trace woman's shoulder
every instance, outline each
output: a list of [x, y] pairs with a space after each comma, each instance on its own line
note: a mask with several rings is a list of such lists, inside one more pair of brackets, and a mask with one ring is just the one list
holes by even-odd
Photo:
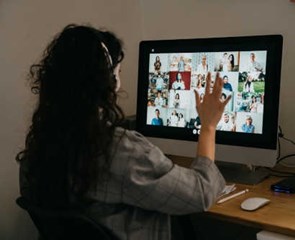
[[115, 138], [118, 144], [122, 147], [130, 147], [134, 149], [138, 146], [142, 147], [143, 148], [150, 148], [155, 146], [144, 136], [140, 133], [134, 130], [129, 130], [119, 127], [117, 127], [115, 131]]
[[[134, 164], [144, 164], [148, 161], [149, 162], [155, 161], [164, 155], [160, 149], [154, 145], [147, 139], [141, 134], [136, 131], [120, 128], [116, 128], [115, 135], [115, 140], [113, 152], [114, 153], [113, 164], [113, 169], [129, 168], [130, 166], [134, 166]], [[150, 155], [156, 158], [154, 159], [150, 159]], [[122, 163], [124, 166], [123, 168]]]

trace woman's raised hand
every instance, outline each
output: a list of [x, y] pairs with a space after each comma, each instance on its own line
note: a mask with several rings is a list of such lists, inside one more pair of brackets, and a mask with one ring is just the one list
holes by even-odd
[[202, 129], [207, 128], [211, 129], [213, 128], [215, 129], [217, 124], [220, 120], [226, 104], [228, 103], [231, 98], [230, 94], [225, 100], [221, 100], [221, 96], [223, 85], [223, 81], [218, 72], [217, 72], [215, 80], [212, 91], [211, 90], [211, 75], [210, 71], [207, 75], [206, 80], [206, 85], [205, 94], [202, 100], [201, 100], [199, 95], [197, 91], [195, 89], [195, 96], [197, 112], [198, 112], [201, 121], [202, 127]]

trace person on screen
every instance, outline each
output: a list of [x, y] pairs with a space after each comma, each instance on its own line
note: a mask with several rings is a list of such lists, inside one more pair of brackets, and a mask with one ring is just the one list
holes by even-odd
[[173, 110], [169, 119], [169, 126], [176, 127], [178, 126], [178, 121], [179, 119], [178, 114], [176, 110]]
[[179, 108], [180, 102], [180, 97], [179, 93], [176, 93], [173, 101], [173, 107], [175, 108]]
[[249, 72], [262, 72], [263, 69], [260, 63], [256, 61], [256, 58], [255, 53], [250, 53], [250, 61]]
[[198, 64], [197, 69], [197, 74], [199, 74], [206, 75], [208, 72], [208, 70], [207, 57], [204, 53], [201, 58], [201, 62], [202, 63]]
[[156, 77], [156, 81], [155, 83], [157, 92], [158, 91], [162, 91], [164, 87], [164, 80], [159, 71], [158, 74]]
[[168, 91], [163, 91], [162, 94], [163, 101], [163, 105], [165, 108], [168, 104], [168, 95], [169, 95]]
[[186, 126], [186, 122], [182, 113], [179, 113], [178, 126], [179, 127], [185, 127]]
[[152, 119], [151, 124], [151, 125], [162, 126], [163, 126], [163, 120], [164, 119], [160, 118], [160, 111], [159, 109], [155, 109], [155, 117]]
[[233, 71], [235, 66], [235, 61], [234, 56], [235, 55], [231, 54], [228, 56], [227, 67], [228, 72], [229, 71]]
[[179, 61], [178, 64], [178, 71], [180, 72], [184, 72], [185, 70], [185, 64], [183, 56], [181, 56]]
[[196, 106], [203, 123], [196, 150], [196, 156], [189, 168], [182, 167], [172, 162], [163, 152], [140, 133], [119, 127], [124, 117], [123, 112], [117, 102], [120, 86], [120, 63], [123, 59], [122, 43], [113, 33], [88, 26], [71, 24], [67, 26], [49, 43], [39, 63], [31, 66], [29, 78], [31, 82], [31, 90], [38, 98], [23, 150], [15, 157], [20, 166], [20, 194], [29, 201], [44, 209], [70, 209], [77, 206], [87, 211], [88, 216], [115, 234], [119, 239], [138, 240], [167, 240], [171, 239], [171, 215], [182, 215], [205, 211], [212, 206], [225, 187], [225, 181], [215, 164], [215, 128], [225, 105], [219, 98], [222, 87], [222, 80], [218, 77], [212, 94], [208, 89], [202, 103], [196, 92]]
[[203, 94], [205, 92], [205, 88], [203, 86], [203, 81], [204, 75], [200, 74], [197, 75], [197, 80], [195, 89], [198, 91], [199, 95]]
[[157, 96], [154, 101], [155, 106], [161, 106], [165, 105], [165, 101], [162, 96], [161, 93], [162, 92], [157, 92]]
[[223, 88], [231, 92], [233, 91], [232, 86], [228, 81], [228, 77], [229, 76], [225, 75], [223, 77], [223, 83], [224, 81]]
[[154, 103], [150, 98], [147, 103], [147, 105], [148, 107], [153, 106], [154, 106]]
[[228, 53], [224, 52], [226, 53], [223, 53], [221, 60], [220, 58], [219, 67], [219, 71], [227, 72], [228, 70], [228, 64], [229, 60], [228, 57]]
[[257, 103], [257, 113], [263, 113], [264, 108], [263, 101], [263, 95], [260, 94], [256, 99]]
[[178, 69], [178, 60], [176, 55], [171, 56], [170, 54], [170, 62], [169, 67], [170, 71], [177, 71]]
[[246, 122], [242, 125], [242, 131], [246, 133], [254, 133], [255, 131], [255, 127], [252, 123], [252, 121], [253, 121], [251, 116], [247, 116], [246, 118]]
[[252, 93], [254, 93], [254, 84], [251, 77], [248, 76], [246, 82], [244, 84], [243, 88], [243, 92]]
[[185, 85], [183, 79], [182, 81], [182, 76], [181, 72], [179, 72], [176, 74], [176, 78], [175, 80], [172, 84], [172, 89], [177, 90], [183, 90], [185, 89]]
[[217, 129], [217, 130], [224, 131], [232, 131], [234, 130], [234, 126], [230, 118], [230, 115], [228, 113], [224, 113], [223, 116], [222, 120], [220, 124], [218, 124]]
[[257, 113], [258, 103], [256, 97], [253, 95], [251, 99], [250, 107], [248, 108], [250, 108], [250, 112], [255, 113]]
[[161, 67], [162, 63], [161, 65], [160, 57], [158, 56], [156, 56], [154, 64], [154, 67], [155, 73], [160, 73]]
[[250, 53], [250, 61], [248, 71], [248, 75], [252, 80], [256, 80], [259, 79], [263, 71], [263, 69], [260, 63], [256, 61], [256, 57], [254, 52]]

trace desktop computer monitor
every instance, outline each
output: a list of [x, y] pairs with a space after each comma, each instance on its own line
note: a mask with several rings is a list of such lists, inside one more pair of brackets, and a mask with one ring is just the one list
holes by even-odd
[[262, 36], [246, 36], [219, 38], [168, 40], [152, 40], [140, 42], [138, 88], [136, 126], [137, 130], [147, 137], [167, 154], [194, 157], [196, 153], [196, 144], [201, 126], [201, 121], [196, 110], [194, 92], [195, 88], [201, 96], [204, 94], [206, 74], [211, 71], [213, 84], [216, 72], [219, 72], [224, 84], [221, 97], [231, 96], [231, 100], [226, 106], [222, 117], [216, 128], [216, 161], [222, 163], [233, 163], [256, 167], [263, 166], [271, 167], [275, 165], [276, 159], [280, 80], [282, 49], [282, 35], [266, 35]]

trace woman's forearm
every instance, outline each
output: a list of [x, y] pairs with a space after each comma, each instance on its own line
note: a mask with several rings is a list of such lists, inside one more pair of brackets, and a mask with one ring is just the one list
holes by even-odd
[[209, 158], [209, 159], [214, 161], [215, 159], [215, 137], [216, 129], [212, 127], [204, 127], [204, 129], [202, 125], [201, 130], [201, 132], [199, 137], [197, 149], [197, 156], [201, 156]]

